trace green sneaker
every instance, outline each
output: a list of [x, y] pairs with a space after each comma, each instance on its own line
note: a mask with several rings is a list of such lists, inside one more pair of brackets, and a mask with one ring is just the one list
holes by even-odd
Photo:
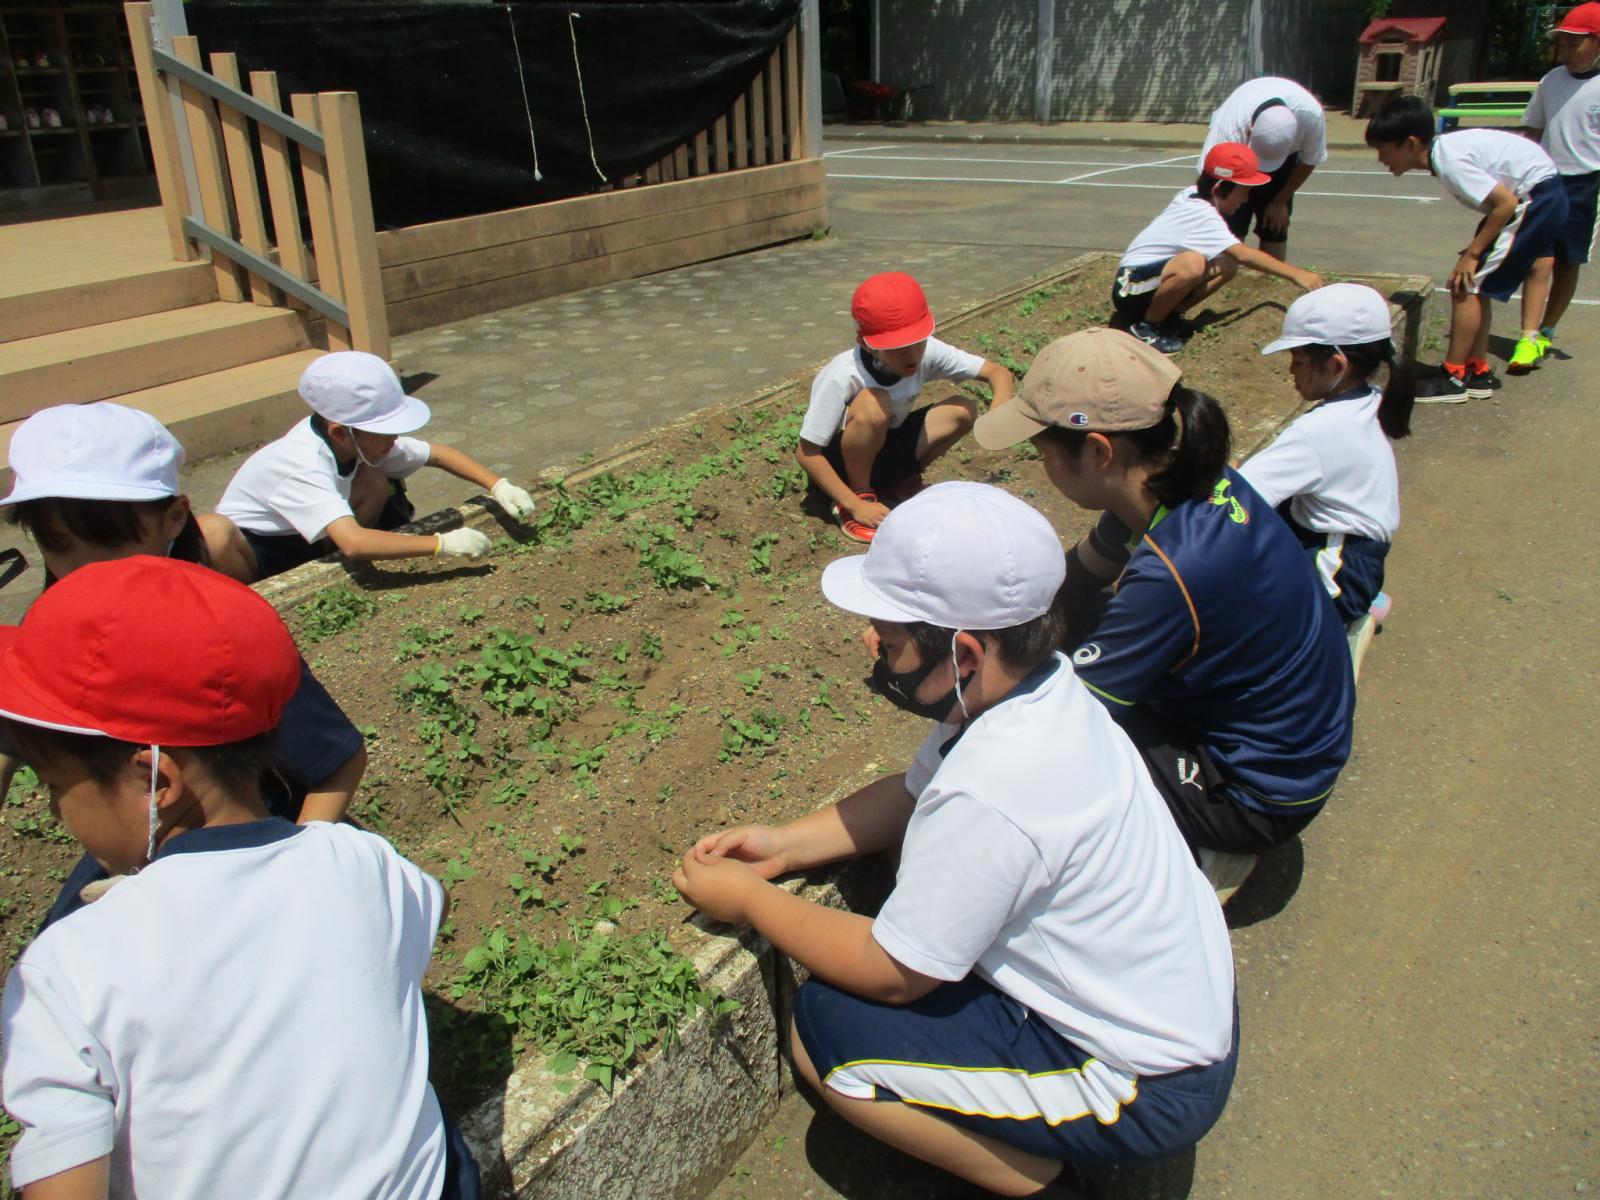
[[1539, 350], [1541, 358], [1550, 352], [1552, 345], [1552, 338], [1542, 332], [1534, 339]]
[[1543, 347], [1539, 344], [1542, 339], [1523, 336], [1517, 342], [1513, 352], [1507, 363], [1508, 374], [1525, 374], [1533, 370], [1548, 349], [1548, 341]]

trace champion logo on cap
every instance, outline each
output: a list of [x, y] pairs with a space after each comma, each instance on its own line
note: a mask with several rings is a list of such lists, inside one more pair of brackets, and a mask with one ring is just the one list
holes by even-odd
[[1077, 428], [1086, 427], [1089, 423], [1089, 417], [1084, 412], [1072, 412], [1067, 419], [1067, 424], [1072, 427]]

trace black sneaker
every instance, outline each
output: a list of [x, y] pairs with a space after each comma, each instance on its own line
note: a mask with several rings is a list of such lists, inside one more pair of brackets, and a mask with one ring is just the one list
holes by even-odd
[[1486, 399], [1502, 387], [1502, 383], [1491, 368], [1467, 374], [1465, 382], [1466, 396], [1476, 400]]
[[1186, 344], [1187, 339], [1165, 322], [1159, 325], [1143, 321], [1131, 323], [1129, 330], [1130, 334], [1164, 354], [1172, 355], [1182, 350]]
[[1419, 404], [1464, 404], [1468, 398], [1466, 381], [1457, 377], [1441, 367], [1423, 375], [1416, 381], [1415, 402]]

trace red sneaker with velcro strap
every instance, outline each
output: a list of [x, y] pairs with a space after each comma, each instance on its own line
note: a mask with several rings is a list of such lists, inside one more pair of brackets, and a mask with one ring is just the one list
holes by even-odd
[[[845, 536], [862, 543], [870, 543], [875, 535], [876, 527], [859, 522], [835, 504], [833, 508], [833, 514]], [[877, 493], [870, 491], [857, 492], [859, 498], [870, 503], [879, 503]]]

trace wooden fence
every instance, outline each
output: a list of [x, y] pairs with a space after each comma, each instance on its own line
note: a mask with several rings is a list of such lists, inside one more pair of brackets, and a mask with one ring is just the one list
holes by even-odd
[[817, 150], [806, 145], [806, 89], [803, 83], [805, 47], [798, 28], [792, 28], [730, 110], [644, 170], [613, 182], [608, 191], [499, 212], [383, 232], [377, 236], [384, 291], [394, 332], [406, 332], [554, 295], [702, 261], [809, 234], [827, 223], [825, 176]]
[[[176, 36], [170, 56], [154, 45], [149, 2], [124, 5], [172, 254], [181, 261], [199, 258], [200, 247], [209, 248], [219, 299], [263, 305], [298, 304], [325, 318], [328, 346], [390, 356], [390, 334], [379, 268], [358, 98], [352, 91], [291, 95], [289, 115], [283, 111], [275, 72], [251, 72], [249, 93], [243, 90], [236, 55], [213, 53], [205, 71], [197, 38]], [[171, 99], [180, 99], [198, 194], [191, 196]], [[296, 179], [303, 195], [310, 242], [304, 239]], [[257, 180], [265, 178], [267, 195], [265, 207]]]

